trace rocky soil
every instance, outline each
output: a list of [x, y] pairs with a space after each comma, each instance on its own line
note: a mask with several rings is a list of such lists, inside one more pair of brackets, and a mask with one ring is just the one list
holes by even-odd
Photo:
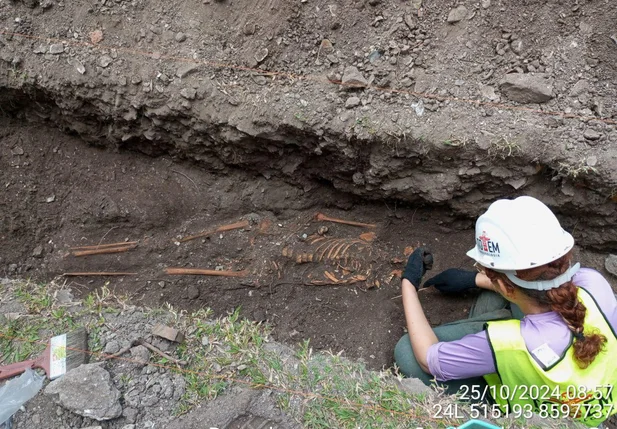
[[[110, 301], [101, 314], [84, 314], [86, 308], [82, 301], [75, 299], [70, 289], [50, 287], [54, 309], [63, 308], [74, 317], [75, 323], [89, 327], [91, 363], [79, 366], [62, 377], [45, 384], [43, 391], [14, 416], [12, 428], [35, 428], [46, 429], [67, 428], [114, 429], [171, 428], [181, 422], [187, 423], [178, 427], [191, 427], [198, 422], [224, 427], [243, 415], [255, 415], [290, 428], [299, 426], [280, 412], [270, 392], [238, 387], [223, 399], [199, 409], [196, 416], [190, 413], [178, 420], [181, 401], [188, 392], [183, 371], [174, 371], [174, 366], [160, 361], [160, 357], [141, 345], [130, 347], [135, 339], [145, 339], [162, 351], [174, 356], [178, 344], [152, 335], [152, 328], [157, 324], [178, 323], [177, 315], [161, 310], [154, 312], [145, 308], [119, 307]], [[0, 303], [0, 319], [5, 323], [9, 320], [32, 317], [28, 308], [9, 291], [20, 283], [2, 279], [3, 298]], [[234, 404], [221, 409], [221, 401]], [[117, 356], [105, 362], [105, 356]], [[115, 355], [121, 350], [127, 350], [123, 355]]]
[[68, 6], [61, 1], [3, 2], [0, 7], [1, 97], [3, 112], [28, 120], [49, 123], [97, 145], [136, 149], [151, 154], [173, 153], [196, 161], [205, 168], [223, 173], [237, 167], [309, 187], [316, 180], [361, 197], [447, 205], [460, 214], [475, 215], [495, 197], [525, 193], [540, 196], [561, 213], [570, 228], [578, 224], [584, 244], [607, 248], [615, 245], [615, 195], [617, 184], [615, 141], [617, 39], [613, 33], [616, 11], [606, 0], [579, 2], [549, 1], [501, 2], [346, 1], [335, 5], [321, 0], [282, 3], [269, 0], [146, 4], [142, 1], [77, 2]]
[[[39, 310], [40, 314], [33, 314], [34, 297], [44, 291], [25, 282], [1, 279], [0, 322], [19, 326], [19, 320], [54, 330], [58, 312], [71, 319], [72, 326], [84, 326], [88, 329], [90, 362], [70, 370], [63, 376], [50, 382], [46, 381], [42, 391], [15, 414], [9, 426], [15, 429], [29, 428], [46, 429], [68, 428], [99, 429], [201, 428], [205, 427], [242, 428], [269, 426], [273, 428], [300, 428], [303, 415], [302, 397], [291, 400], [286, 412], [281, 409], [278, 397], [286, 390], [281, 388], [264, 389], [241, 377], [242, 365], [221, 359], [229, 359], [233, 352], [229, 352], [233, 339], [209, 335], [197, 341], [206, 352], [176, 364], [171, 360], [180, 356], [194, 356], [190, 349], [180, 353], [179, 348], [195, 347], [195, 336], [202, 334], [203, 322], [212, 326], [217, 322], [196, 314], [179, 314], [171, 309], [150, 309], [131, 306], [114, 294], [98, 295], [93, 299], [77, 300], [70, 289], [56, 284], [45, 285], [50, 298], [45, 307]], [[273, 358], [280, 359], [281, 367], [266, 368], [267, 371], [281, 371], [281, 376], [297, 372], [300, 365], [324, 365], [330, 358], [318, 355], [303, 362], [296, 350], [263, 337], [263, 349]], [[183, 328], [184, 339], [180, 343], [169, 341], [153, 334], [153, 327], [160, 324]], [[431, 389], [416, 380], [407, 380], [401, 383], [390, 375], [380, 374], [378, 378], [388, 377], [399, 385], [402, 392], [431, 394]], [[197, 390], [189, 383], [200, 383], [202, 378], [204, 390], [218, 383], [220, 392], [209, 398], [195, 397]], [[142, 345], [132, 346], [136, 340], [145, 341], [156, 348], [156, 354]], [[359, 378], [373, 375], [359, 366]], [[206, 370], [215, 367], [214, 379]], [[159, 352], [167, 354], [170, 359], [161, 359]], [[237, 323], [238, 334], [242, 336], [243, 328]], [[19, 337], [15, 342], [26, 343], [27, 339]], [[231, 333], [235, 328], [226, 324]]]

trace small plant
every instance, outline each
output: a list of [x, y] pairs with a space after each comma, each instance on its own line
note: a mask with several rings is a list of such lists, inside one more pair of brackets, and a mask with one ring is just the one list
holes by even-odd
[[132, 377], [128, 374], [125, 373], [120, 375], [120, 381], [124, 386], [128, 386], [132, 380]]
[[100, 353], [103, 349], [100, 332], [102, 327], [94, 325], [88, 327], [88, 349], [94, 353]]
[[9, 75], [11, 79], [17, 83], [17, 84], [22, 85], [28, 80], [29, 76], [28, 72], [24, 70], [20, 70], [15, 66], [14, 66], [9, 69]]
[[506, 137], [502, 137], [501, 139], [491, 143], [491, 145], [488, 150], [489, 156], [493, 158], [500, 158], [505, 160], [507, 158], [521, 152], [522, 150], [520, 146], [515, 142], [510, 140]]
[[75, 320], [72, 315], [63, 307], [59, 307], [51, 310], [51, 316], [54, 320], [58, 324], [65, 330], [71, 330], [77, 327]]
[[45, 346], [41, 343], [41, 337], [38, 333], [46, 327], [41, 323], [33, 323], [26, 319], [16, 319], [18, 320], [3, 321], [0, 324], [0, 356], [2, 356], [2, 363], [6, 364], [25, 360], [36, 354], [41, 352]]
[[127, 303], [129, 297], [123, 296], [118, 296], [108, 288], [109, 282], [108, 282], [98, 290], [91, 293], [84, 299], [83, 304], [89, 312], [101, 315], [103, 312], [114, 313], [118, 313], [122, 309], [130, 307]]
[[560, 162], [558, 166], [558, 173], [564, 176], [572, 179], [576, 179], [582, 175], [587, 175], [591, 173], [597, 173], [597, 168], [587, 165], [585, 161], [581, 160], [578, 164], [571, 164], [563, 162]]
[[365, 116], [362, 117], [357, 119], [356, 120], [356, 125], [358, 125], [364, 129], [370, 134], [374, 134], [378, 131], [377, 130], [372, 122], [369, 117]]
[[26, 282], [17, 286], [15, 290], [15, 294], [19, 301], [23, 303], [28, 310], [29, 313], [34, 314], [45, 313], [51, 309], [52, 301], [51, 295], [46, 287], [42, 285], [36, 285]]
[[462, 138], [457, 138], [451, 137], [443, 142], [444, 146], [454, 147], [465, 147], [467, 144], [468, 140], [466, 137]]
[[305, 123], [309, 121], [308, 120], [305, 115], [301, 112], [296, 112], [294, 115], [295, 119], [296, 119], [301, 122]]

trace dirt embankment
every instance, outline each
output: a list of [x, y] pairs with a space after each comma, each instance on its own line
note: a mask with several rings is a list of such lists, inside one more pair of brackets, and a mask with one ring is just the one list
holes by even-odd
[[[213, 307], [220, 315], [242, 303], [245, 316], [274, 324], [276, 338], [291, 343], [310, 337], [315, 345], [366, 359], [374, 368], [391, 364], [391, 352], [404, 324], [393, 271], [402, 268], [405, 247], [431, 243], [437, 259], [435, 271], [453, 266], [470, 267], [464, 253], [472, 238], [472, 218], [493, 199], [526, 193], [540, 197], [554, 208], [580, 244], [604, 249], [616, 246], [615, 193], [617, 188], [615, 63], [617, 47], [611, 38], [616, 11], [601, 1], [574, 6], [561, 2], [515, 4], [488, 0], [456, 8], [454, 2], [322, 2], [206, 2], [156, 3], [113, 1], [65, 5], [62, 1], [0, 2], [0, 108], [9, 118], [0, 123], [0, 173], [5, 191], [0, 196], [0, 237], [11, 244], [0, 249], [0, 260], [7, 275], [51, 277], [69, 271], [120, 271], [137, 273], [113, 282], [114, 289], [148, 305], [170, 302], [181, 308]], [[448, 298], [427, 290], [422, 300], [432, 325], [463, 318], [474, 296]], [[163, 275], [167, 266], [250, 271], [249, 279], [191, 279]], [[135, 251], [80, 259], [71, 256], [69, 246], [139, 240]], [[355, 227], [332, 224], [322, 237], [312, 217], [318, 209], [329, 214], [376, 225], [370, 246]], [[251, 221], [250, 227], [178, 245], [177, 238], [242, 219]], [[106, 283], [107, 279], [75, 279], [70, 285], [84, 294]], [[601, 270], [604, 255], [582, 254], [582, 262]], [[342, 252], [355, 250], [356, 266], [338, 266]], [[125, 148], [160, 156], [149, 158], [125, 152]], [[308, 254], [321, 259], [317, 265], [307, 265]], [[260, 232], [260, 222], [271, 221], [270, 229]], [[314, 288], [319, 281], [334, 284]]]
[[581, 231], [579, 241], [598, 247], [615, 246], [615, 194], [617, 187], [615, 114], [617, 44], [612, 33], [617, 11], [605, 2], [595, 1], [574, 5], [562, 1], [513, 3], [488, 0], [454, 8], [454, 2], [347, 1], [336, 5], [323, 1], [282, 2], [262, 1], [155, 3], [117, 1], [97, 3], [5, 2], [0, 5], [1, 102], [4, 113], [53, 124], [96, 144], [133, 148], [152, 154], [170, 153], [193, 159], [209, 169], [223, 172], [234, 166], [310, 187], [315, 180], [332, 184], [335, 188], [370, 199], [389, 199], [447, 205], [460, 214], [475, 215], [493, 198], [524, 193], [540, 197], [561, 213], [567, 226]]

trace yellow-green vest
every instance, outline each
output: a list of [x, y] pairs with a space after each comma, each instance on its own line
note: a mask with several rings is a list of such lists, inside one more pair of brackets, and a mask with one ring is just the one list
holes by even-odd
[[613, 385], [617, 385], [617, 336], [591, 295], [582, 288], [578, 288], [578, 297], [587, 309], [584, 325], [584, 333], [588, 334], [595, 328], [608, 339], [604, 348], [587, 368], [581, 369], [574, 360], [572, 342], [558, 361], [546, 369], [541, 368], [528, 351], [521, 333], [520, 320], [511, 320], [488, 322], [486, 328], [488, 339], [492, 349], [496, 372], [485, 376], [491, 395], [503, 412], [520, 416], [522, 412], [532, 410], [544, 418], [559, 418], [569, 416], [589, 426], [597, 426], [611, 415], [617, 412], [617, 392], [613, 392]]

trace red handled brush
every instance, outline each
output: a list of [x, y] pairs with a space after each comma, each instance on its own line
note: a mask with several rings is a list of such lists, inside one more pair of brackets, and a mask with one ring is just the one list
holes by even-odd
[[19, 375], [29, 368], [39, 368], [44, 370], [50, 380], [52, 380], [61, 376], [73, 369], [88, 361], [88, 354], [87, 333], [85, 329], [80, 329], [73, 332], [56, 336], [51, 339], [43, 353], [38, 358], [2, 366], [0, 366], [0, 380], [4, 380]]

